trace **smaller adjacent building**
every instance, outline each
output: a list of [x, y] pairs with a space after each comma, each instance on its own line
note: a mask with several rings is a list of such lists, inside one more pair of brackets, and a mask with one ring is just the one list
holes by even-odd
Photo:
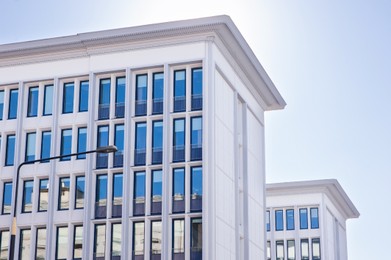
[[294, 260], [298, 259], [305, 260], [348, 260], [347, 246], [346, 225], [346, 219], [358, 218], [360, 214], [337, 180], [333, 179], [319, 180], [280, 183], [266, 184], [266, 227], [267, 255], [266, 259], [281, 260]]

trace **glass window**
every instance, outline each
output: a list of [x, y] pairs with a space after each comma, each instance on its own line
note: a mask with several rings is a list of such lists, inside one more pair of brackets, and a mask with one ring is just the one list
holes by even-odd
[[125, 77], [118, 77], [116, 80], [116, 88], [115, 107], [115, 116], [118, 118], [122, 118], [124, 117], [125, 107]]
[[[101, 126], [98, 126], [97, 146], [98, 148], [108, 146], [109, 142], [109, 126], [105, 125]], [[108, 154], [104, 153], [97, 153], [96, 156], [96, 168], [107, 168], [108, 166]]]
[[74, 227], [74, 231], [73, 250], [73, 259], [76, 260], [80, 260], [82, 259], [83, 247], [83, 226], [79, 225]]
[[174, 122], [174, 126], [173, 147], [173, 160], [174, 162], [185, 161], [185, 119], [175, 119]]
[[177, 254], [184, 254], [185, 250], [185, 232], [184, 219], [174, 219], [173, 222], [173, 249], [172, 251], [174, 255]]
[[267, 241], [267, 247], [266, 252], [267, 256], [267, 260], [271, 260], [271, 242], [269, 241]]
[[75, 209], [80, 209], [84, 208], [84, 204], [85, 188], [85, 176], [78, 176], [76, 177], [75, 194]]
[[123, 174], [121, 173], [117, 173], [113, 175], [113, 186], [112, 203], [113, 207], [112, 212], [112, 217], [120, 217], [122, 214], [122, 210], [123, 190]]
[[69, 209], [70, 191], [70, 178], [68, 177], [64, 177], [59, 179], [59, 200], [58, 209], [61, 210], [65, 210]]
[[202, 158], [202, 117], [195, 117], [191, 118], [191, 160], [201, 160]]
[[294, 210], [292, 209], [287, 209], [286, 212], [286, 229], [289, 230], [294, 230]]
[[135, 222], [133, 225], [133, 255], [136, 256], [143, 256], [144, 254], [144, 241], [145, 235], [144, 226], [144, 222]]
[[25, 157], [25, 161], [31, 161], [35, 160], [35, 156], [36, 138], [36, 134], [35, 132], [33, 133], [27, 133], [26, 136], [26, 146]]
[[79, 95], [79, 112], [83, 112], [88, 111], [88, 105], [89, 87], [89, 81], [82, 81], [80, 82]]
[[295, 240], [288, 240], [287, 243], [287, 260], [294, 260], [296, 259], [295, 254]]
[[46, 255], [46, 228], [37, 228], [36, 235], [36, 242], [35, 255], [35, 259], [38, 260], [44, 260]]
[[35, 117], [37, 116], [38, 106], [38, 95], [39, 91], [38, 86], [34, 86], [36, 87], [30, 87], [29, 90], [28, 98], [27, 115], [29, 117]]
[[200, 218], [192, 218], [191, 221], [191, 259], [202, 259], [202, 219]]
[[266, 229], [269, 233], [270, 229], [270, 212], [268, 209], [266, 212]]
[[202, 167], [192, 167], [191, 170], [191, 211], [198, 211], [202, 210]]
[[[50, 157], [51, 145], [51, 131], [44, 131], [42, 132], [41, 145], [41, 159], [49, 158]], [[49, 160], [45, 161], [42, 162], [49, 162]]]
[[276, 241], [276, 260], [284, 260], [284, 241], [282, 240], [278, 240], [280, 241]]
[[195, 68], [193, 69], [192, 70], [192, 93], [191, 104], [192, 110], [201, 110], [202, 108], [202, 72], [202, 68]]
[[153, 170], [152, 173], [152, 202], [161, 202], [162, 200], [162, 170]]
[[308, 239], [301, 239], [301, 260], [309, 260], [309, 243]]
[[320, 260], [321, 258], [320, 243], [320, 239], [318, 238], [313, 238], [312, 241], [312, 260]]
[[305, 208], [301, 208], [300, 210], [299, 208], [300, 222], [300, 229], [308, 229], [308, 216], [307, 209]]
[[4, 119], [3, 118], [4, 104], [4, 90], [0, 90], [0, 120]]
[[[61, 133], [61, 148], [60, 155], [66, 155], [71, 154], [72, 150], [71, 151], [72, 145], [72, 129], [63, 129]], [[64, 157], [59, 160], [63, 161], [71, 160], [70, 156], [67, 157]]]
[[56, 250], [56, 260], [65, 259], [67, 259], [68, 243], [68, 227], [64, 226], [66, 227], [57, 227]]
[[276, 210], [275, 213], [275, 230], [278, 231], [282, 231], [284, 227], [283, 218], [283, 210]]
[[14, 165], [15, 146], [15, 135], [11, 134], [13, 135], [8, 135], [7, 138], [6, 157], [5, 155], [5, 166], [10, 166]]
[[153, 76], [153, 91], [152, 95], [153, 101], [153, 109], [152, 113], [155, 114], [162, 114], [163, 112], [163, 102], [164, 76], [163, 72], [158, 72], [160, 73], [154, 73]]
[[101, 79], [100, 82], [99, 99], [98, 118], [99, 119], [108, 119], [110, 115], [110, 92], [111, 80], [109, 79]]
[[135, 111], [135, 115], [137, 116], [141, 116], [146, 115], [147, 111], [147, 83], [148, 79], [147, 78], [147, 74], [142, 74], [144, 75], [137, 75], [136, 78], [136, 89], [135, 106], [136, 104]]
[[162, 224], [161, 220], [157, 220], [159, 221], [151, 221], [151, 249], [152, 255], [161, 255], [162, 247]]
[[136, 132], [135, 139], [136, 137], [135, 144], [135, 160], [134, 164], [137, 165], [145, 165], [146, 161], [145, 159], [146, 155], [146, 123], [144, 122], [138, 122], [140, 123], [136, 123]]
[[184, 212], [185, 208], [184, 200], [185, 198], [185, 169], [183, 168], [177, 168], [173, 170], [173, 212]]
[[114, 143], [117, 148], [117, 150], [114, 154], [114, 167], [121, 167], [123, 166], [123, 162], [124, 144], [124, 125], [122, 124], [117, 124], [119, 125], [115, 125], [115, 130]]
[[[78, 129], [78, 134], [77, 153], [79, 153], [86, 152], [87, 142], [87, 128], [85, 127], [81, 127], [79, 128]], [[84, 159], [86, 158], [86, 154], [79, 154], [78, 156], [77, 154], [77, 159]]]
[[32, 205], [33, 187], [33, 180], [26, 180], [28, 181], [24, 181], [23, 195], [22, 212], [23, 213], [28, 213], [32, 212]]
[[[121, 256], [121, 242], [122, 238], [121, 231], [122, 226], [121, 223], [113, 223], [112, 225], [111, 244], [111, 255], [112, 257], [116, 257]], [[111, 258], [114, 259], [116, 258]]]
[[8, 119], [16, 119], [17, 115], [18, 103], [18, 89], [11, 89], [10, 92], [9, 102]]
[[144, 213], [145, 193], [145, 172], [135, 172], [134, 175], [134, 215], [143, 215]]
[[48, 200], [49, 180], [47, 179], [41, 179], [39, 182], [39, 192], [38, 211], [40, 212], [47, 211], [48, 209]]
[[53, 85], [45, 85], [44, 90], [44, 101], [43, 114], [44, 116], [48, 115], [52, 115], [53, 105]]
[[106, 225], [104, 224], [97, 224], [95, 225], [94, 244], [94, 248], [93, 253], [94, 259], [104, 259], [105, 257], [106, 237]]
[[30, 255], [31, 241], [31, 230], [29, 229], [22, 229], [21, 231], [20, 229], [19, 256], [19, 260], [29, 260], [31, 259]]
[[318, 208], [310, 208], [311, 225], [311, 229], [318, 229], [319, 227], [319, 223]]
[[178, 112], [185, 111], [186, 109], [186, 70], [176, 70], [178, 71], [174, 71], [174, 112]]
[[106, 216], [107, 195], [107, 177], [106, 173], [101, 175], [97, 175], [96, 188], [95, 210], [95, 214], [96, 218], [105, 218]]
[[0, 230], [0, 259], [3, 260], [7, 260], [8, 258], [8, 250], [9, 246], [10, 232], [7, 230]]
[[63, 113], [72, 113], [73, 111], [74, 93], [74, 83], [72, 82], [70, 83], [65, 83], [63, 89]]
[[5, 182], [3, 186], [3, 193], [2, 210], [2, 214], [10, 214], [11, 212], [12, 194], [12, 182]]
[[162, 162], [163, 141], [163, 121], [154, 121], [153, 124], [153, 128], [152, 147], [152, 164], [161, 164]]

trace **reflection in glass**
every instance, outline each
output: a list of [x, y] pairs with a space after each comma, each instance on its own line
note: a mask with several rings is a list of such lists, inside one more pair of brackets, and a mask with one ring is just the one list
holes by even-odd
[[308, 229], [308, 217], [307, 208], [301, 208], [300, 210], [299, 208], [300, 224], [300, 229]]
[[[109, 142], [109, 126], [107, 125], [101, 125], [103, 126], [98, 126], [97, 146], [97, 148], [102, 147], [108, 146]], [[96, 156], [96, 167], [99, 168], [107, 168], [108, 166], [108, 154], [104, 153], [97, 153]]]
[[58, 209], [61, 210], [69, 209], [70, 188], [70, 178], [68, 177], [64, 177], [59, 179], [59, 200]]
[[320, 260], [321, 258], [320, 243], [320, 239], [318, 238], [313, 238], [312, 241], [312, 259], [315, 260]]
[[183, 168], [177, 168], [173, 170], [173, 212], [175, 213], [180, 212], [184, 212], [185, 208], [184, 200], [185, 196], [185, 169]]
[[3, 118], [4, 104], [4, 90], [0, 90], [0, 120], [4, 119]]
[[[81, 153], [86, 151], [87, 141], [87, 128], [85, 127], [82, 127], [78, 128], [78, 138], [77, 149], [77, 153]], [[77, 159], [84, 159], [86, 158], [86, 154], [79, 154], [78, 156], [77, 154]]]
[[312, 208], [310, 209], [311, 225], [311, 229], [318, 229], [319, 227], [319, 221], [318, 212], [318, 208]]
[[83, 226], [75, 226], [74, 229], [74, 233], [73, 252], [73, 259], [82, 259], [83, 247]]
[[112, 207], [113, 205], [112, 213], [112, 217], [120, 217], [122, 214], [122, 210], [123, 190], [123, 175], [122, 173], [118, 173], [113, 175], [113, 184]]
[[96, 224], [95, 227], [95, 231], [94, 238], [95, 240], [94, 245], [94, 249], [93, 253], [94, 259], [104, 259], [105, 255], [105, 248], [106, 238], [105, 240], [106, 232], [106, 225], [104, 224]]
[[137, 165], [145, 165], [146, 161], [146, 123], [144, 122], [138, 122], [140, 123], [136, 123], [136, 127], [135, 144], [135, 153], [134, 164]]
[[68, 83], [64, 84], [63, 91], [63, 113], [72, 113], [73, 111], [74, 90], [74, 83], [72, 82], [73, 83]]
[[144, 222], [135, 222], [133, 226], [133, 248], [134, 256], [137, 256], [144, 255]]
[[195, 117], [191, 118], [191, 160], [201, 160], [202, 158], [202, 117]]
[[[42, 132], [41, 149], [41, 159], [49, 158], [50, 157], [51, 143], [51, 131], [44, 131]], [[49, 162], [48, 159], [47, 161], [43, 161], [45, 162]]]
[[136, 78], [136, 89], [135, 106], [136, 104], [135, 111], [135, 115], [137, 116], [141, 116], [146, 115], [147, 111], [147, 75], [145, 74], [143, 75], [137, 75]]
[[25, 161], [30, 161], [35, 160], [35, 154], [36, 134], [35, 132], [33, 133], [27, 133], [26, 136], [26, 146], [25, 157]]
[[[61, 156], [71, 154], [72, 140], [72, 129], [63, 129], [61, 133], [61, 149], [60, 154]], [[71, 160], [71, 158], [69, 155], [68, 157], [63, 157], [59, 159], [62, 161]]]
[[284, 241], [276, 241], [276, 260], [284, 260]]
[[95, 212], [95, 216], [98, 218], [102, 218], [106, 217], [107, 194], [107, 175], [103, 174], [101, 175], [97, 175], [96, 187]]
[[39, 200], [38, 211], [42, 212], [43, 211], [47, 211], [48, 209], [48, 195], [49, 183], [48, 179], [41, 179], [39, 183]]
[[122, 226], [121, 223], [116, 223], [112, 224], [112, 228], [111, 247], [111, 255], [112, 257], [117, 256], [121, 256], [121, 239], [122, 241], [121, 234], [121, 230]]
[[152, 255], [159, 255], [161, 254], [162, 246], [162, 222], [160, 221], [152, 221], [151, 224], [151, 228], [152, 232], [151, 237], [151, 249]]
[[289, 230], [294, 230], [294, 210], [292, 209], [287, 209], [286, 212], [286, 229]]
[[183, 161], [185, 160], [185, 119], [175, 119], [174, 122], [174, 126], [173, 147], [173, 160], [174, 162]]
[[287, 260], [293, 260], [297, 259], [295, 257], [295, 241], [293, 240], [288, 240], [287, 243]]
[[44, 90], [44, 102], [43, 115], [50, 115], [52, 114], [53, 104], [53, 85], [45, 85]]
[[30, 255], [31, 241], [31, 230], [29, 229], [22, 229], [20, 232], [19, 252], [19, 259], [22, 260], [29, 260], [31, 259]]
[[33, 181], [31, 180], [29, 180], [24, 182], [23, 194], [22, 213], [28, 213], [32, 212], [32, 204], [33, 186]]
[[268, 209], [266, 212], [266, 230], [269, 231], [270, 231], [270, 212]]
[[46, 251], [46, 228], [37, 228], [36, 239], [36, 244], [35, 259], [37, 260], [41, 260], [45, 259]]
[[10, 232], [7, 230], [1, 230], [0, 233], [0, 260], [7, 260], [8, 258], [8, 250], [9, 244]]
[[5, 162], [5, 166], [11, 166], [14, 164], [15, 146], [15, 135], [8, 135], [7, 138], [7, 142]]
[[202, 68], [194, 68], [196, 69], [192, 69], [192, 93], [191, 104], [192, 110], [198, 110], [202, 109]]
[[161, 164], [162, 162], [163, 141], [163, 121], [154, 121], [153, 124], [153, 128], [152, 147], [152, 164]]
[[162, 200], [162, 170], [153, 170], [152, 173], [152, 202], [161, 202]]
[[2, 212], [2, 214], [9, 214], [11, 213], [12, 187], [12, 182], [5, 182], [4, 184], [3, 195]]
[[278, 231], [282, 231], [283, 229], [283, 210], [276, 210], [275, 213], [275, 230]]
[[57, 227], [57, 242], [56, 255], [56, 259], [67, 259], [68, 243], [68, 227]]
[[114, 167], [121, 167], [123, 166], [123, 162], [124, 142], [124, 125], [122, 124], [117, 124], [119, 125], [115, 125], [115, 129], [114, 144], [117, 148], [117, 150], [114, 154]]
[[202, 219], [200, 218], [194, 218], [192, 219], [191, 220], [191, 258], [194, 259], [202, 259]]
[[186, 71], [184, 70], [178, 70], [174, 72], [174, 112], [178, 112], [185, 111], [186, 109]]
[[88, 103], [89, 85], [89, 81], [82, 81], [81, 83], [80, 81], [79, 98], [79, 112], [81, 112], [88, 111]]
[[37, 116], [38, 106], [38, 88], [37, 86], [35, 87], [30, 87], [29, 90], [28, 100], [27, 113], [27, 117], [35, 117]]
[[98, 119], [108, 119], [110, 116], [110, 92], [111, 80], [109, 79], [101, 79], [100, 81], [99, 98], [98, 115]]
[[75, 207], [76, 209], [80, 209], [84, 208], [84, 204], [85, 188], [85, 176], [77, 176], [76, 178], [75, 197]]
[[301, 260], [308, 260], [309, 258], [309, 243], [308, 239], [301, 239]]
[[18, 99], [18, 89], [11, 89], [10, 92], [9, 102], [8, 119], [14, 119], [17, 117]]
[[154, 73], [153, 76], [153, 91], [152, 95], [153, 101], [153, 106], [152, 113], [155, 114], [162, 114], [163, 112], [163, 98], [164, 76], [163, 72], [158, 72], [160, 73]]
[[267, 241], [267, 247], [266, 252], [267, 256], [267, 260], [271, 260], [271, 242], [269, 241]]
[[116, 88], [115, 107], [115, 115], [117, 118], [121, 118], [124, 117], [125, 107], [125, 77], [118, 77], [116, 80]]
[[176, 219], [174, 220], [173, 221], [173, 252], [174, 254], [179, 253], [184, 253], [185, 239], [184, 220], [182, 219]]

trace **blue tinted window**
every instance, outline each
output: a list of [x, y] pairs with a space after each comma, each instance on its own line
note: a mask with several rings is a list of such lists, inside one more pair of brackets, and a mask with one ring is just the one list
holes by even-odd
[[123, 164], [124, 143], [124, 125], [122, 124], [117, 124], [119, 125], [115, 125], [115, 129], [114, 144], [117, 148], [117, 152], [115, 152], [114, 157], [114, 167], [121, 167]]
[[175, 200], [184, 199], [185, 191], [185, 169], [183, 168], [178, 168], [173, 170], [173, 195]]
[[154, 121], [153, 124], [153, 128], [152, 147], [152, 163], [154, 164], [158, 164], [162, 163], [162, 159], [163, 141], [163, 121]]
[[173, 147], [173, 161], [184, 161], [185, 159], [185, 119], [175, 119], [174, 122], [174, 126]]
[[58, 209], [60, 210], [64, 210], [69, 209], [70, 193], [70, 178], [68, 177], [64, 177], [59, 179], [59, 194]]
[[[87, 129], [86, 127], [82, 127], [78, 129], [78, 140], [77, 149], [77, 153], [84, 152], [86, 151], [87, 141]], [[84, 159], [86, 158], [86, 154], [79, 154], [78, 156], [77, 154], [77, 159]]]
[[18, 89], [12, 89], [11, 91], [10, 89], [9, 107], [8, 115], [8, 119], [14, 119], [17, 117], [18, 99]]
[[293, 209], [289, 209], [287, 210], [286, 211], [286, 229], [289, 230], [294, 230], [294, 211]]
[[7, 182], [5, 183], [4, 184], [3, 195], [2, 210], [2, 214], [10, 214], [11, 212], [12, 193], [12, 182]]
[[144, 203], [145, 197], [145, 172], [135, 172], [134, 178], [134, 198], [136, 201], [136, 203]]
[[113, 177], [113, 205], [122, 205], [123, 187], [123, 174], [121, 173], [119, 174], [114, 174]]
[[191, 107], [192, 105], [192, 110], [198, 110], [202, 109], [202, 68], [196, 68], [192, 70], [192, 102]]
[[300, 222], [300, 229], [308, 229], [308, 213], [306, 208], [301, 208], [300, 210], [299, 208]]
[[201, 160], [202, 158], [202, 118], [200, 117], [193, 117], [191, 120], [191, 160]]
[[46, 85], [44, 89], [44, 100], [43, 115], [52, 115], [53, 103], [53, 85]]
[[146, 143], [146, 123], [144, 122], [140, 123], [136, 123], [136, 131], [135, 150], [135, 165], [144, 165], [145, 163]]
[[6, 156], [5, 161], [5, 166], [10, 166], [14, 165], [15, 147], [15, 135], [8, 135], [7, 138]]
[[22, 212], [25, 213], [32, 212], [32, 204], [33, 186], [33, 181], [31, 180], [24, 182], [23, 195]]
[[48, 207], [48, 194], [49, 180], [47, 179], [41, 179], [39, 182], [39, 194], [38, 207], [38, 212], [47, 211]]
[[275, 230], [278, 231], [284, 230], [283, 229], [284, 226], [283, 221], [283, 210], [276, 210], [275, 213]]
[[[50, 157], [51, 145], [51, 131], [44, 131], [43, 133], [42, 131], [41, 155], [41, 159], [48, 158]], [[47, 162], [49, 161], [44, 161]]]
[[270, 211], [268, 211], [270, 210], [266, 211], [266, 230], [269, 231], [270, 231]]
[[155, 170], [153, 171], [152, 172], [152, 200], [155, 201], [161, 201], [162, 193], [162, 170]]
[[186, 71], [184, 70], [179, 70], [174, 72], [174, 112], [178, 112], [187, 110], [186, 109]]
[[153, 76], [153, 91], [152, 95], [153, 101], [153, 109], [152, 113], [155, 114], [159, 114], [163, 113], [163, 96], [164, 78], [164, 74], [161, 72], [157, 73], [154, 73]]
[[147, 76], [146, 74], [144, 75], [137, 75], [136, 78], [136, 91], [135, 106], [136, 104], [135, 111], [135, 115], [137, 116], [146, 115], [147, 111]]
[[72, 113], [73, 111], [74, 93], [74, 83], [66, 83], [65, 85], [64, 83], [63, 94], [63, 113]]
[[108, 146], [109, 140], [109, 127], [107, 126], [99, 126], [98, 129], [98, 142], [97, 147], [103, 147]]
[[115, 109], [115, 113], [117, 118], [121, 118], [124, 117], [125, 99], [125, 77], [118, 77], [116, 80], [116, 97], [115, 104], [116, 102]]
[[[60, 155], [64, 155], [71, 154], [72, 140], [72, 129], [63, 129], [61, 133], [61, 146]], [[71, 159], [71, 157], [64, 157], [59, 160], [65, 161]]]
[[110, 92], [111, 80], [109, 79], [101, 79], [100, 82], [99, 103], [98, 118], [101, 119], [108, 119], [110, 115]]
[[3, 118], [4, 104], [4, 90], [0, 90], [0, 120], [4, 119]]
[[89, 87], [89, 81], [82, 81], [81, 83], [80, 81], [79, 98], [79, 112], [89, 111], [88, 110], [88, 105]]
[[191, 170], [191, 193], [192, 197], [198, 196], [202, 196], [202, 167], [192, 167]]
[[25, 157], [25, 161], [30, 161], [35, 160], [35, 156], [36, 138], [36, 133], [27, 133], [26, 136], [26, 148]]
[[318, 208], [312, 208], [310, 209], [311, 223], [311, 229], [315, 229], [319, 228], [319, 223]]
[[105, 206], [107, 202], [107, 175], [97, 175], [96, 192], [96, 206]]
[[85, 188], [85, 176], [77, 176], [76, 178], [75, 197], [75, 208], [78, 209], [84, 208], [84, 204]]
[[35, 117], [37, 116], [38, 106], [38, 94], [39, 92], [38, 87], [31, 87], [29, 88], [28, 105], [27, 116], [30, 117]]

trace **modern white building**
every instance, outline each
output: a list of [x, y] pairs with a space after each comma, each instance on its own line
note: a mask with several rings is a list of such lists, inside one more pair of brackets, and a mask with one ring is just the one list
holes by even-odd
[[[15, 193], [19, 194], [16, 206], [16, 243], [15, 256], [19, 259], [233, 259], [263, 259], [265, 255], [264, 213], [266, 209], [264, 191], [258, 188], [265, 186], [264, 111], [284, 108], [285, 102], [229, 16], [218, 16], [205, 18], [86, 33], [63, 37], [0, 45], [0, 259], [8, 259]], [[118, 152], [111, 154], [91, 154], [68, 157], [63, 155], [94, 150], [108, 145], [117, 145]], [[25, 161], [61, 155], [62, 159], [26, 165], [21, 168], [18, 188], [16, 184], [17, 166]]]
[[266, 214], [267, 246], [267, 259], [280, 260], [286, 259], [289, 260], [299, 259], [304, 260], [348, 260], [346, 228], [346, 220], [353, 218], [358, 218], [360, 214], [336, 179], [328, 179], [326, 180], [318, 180], [280, 183], [266, 184], [266, 201], [267, 209]]

